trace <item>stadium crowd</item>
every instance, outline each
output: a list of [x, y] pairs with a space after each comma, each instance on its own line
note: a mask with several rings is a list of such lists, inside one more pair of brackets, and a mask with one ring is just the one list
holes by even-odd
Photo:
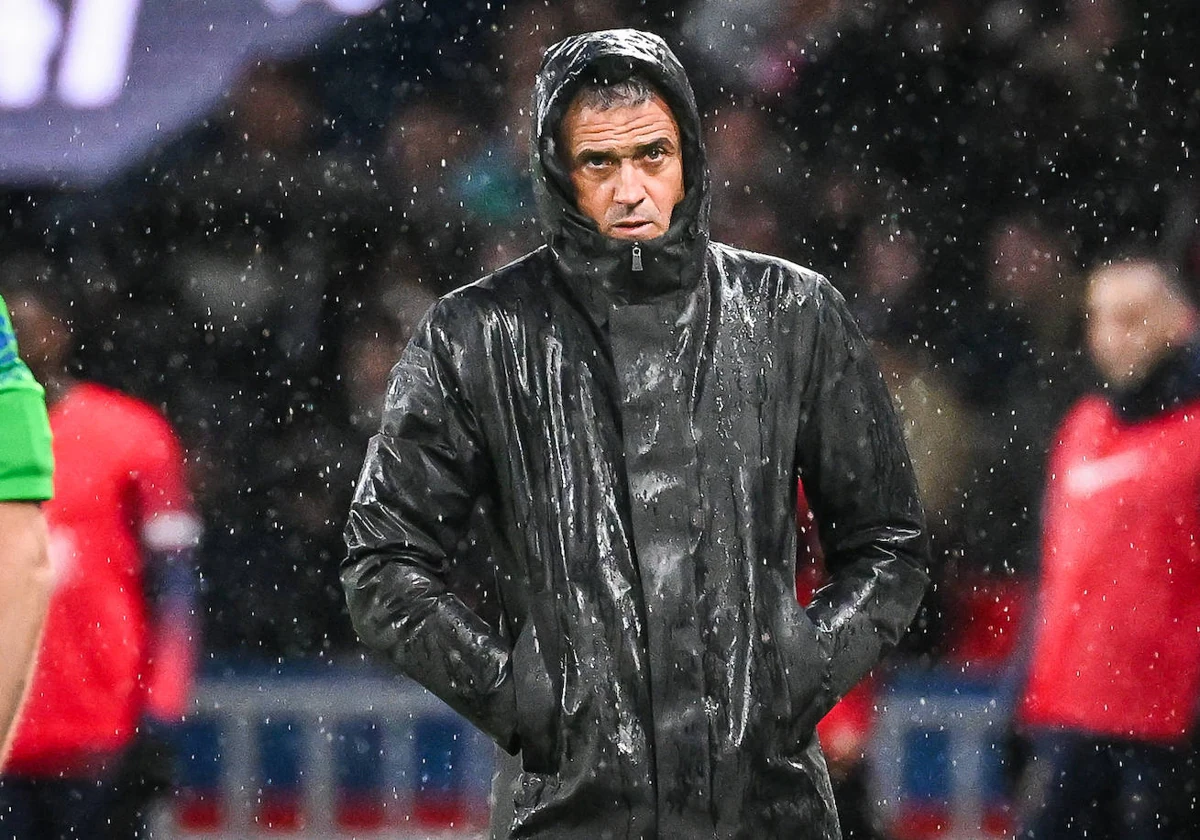
[[141, 397], [164, 410], [187, 449], [191, 485], [205, 529], [198, 556], [206, 652], [280, 658], [358, 656], [337, 577], [346, 509], [390, 369], [413, 327], [434, 298], [539, 244], [527, 164], [528, 91], [544, 47], [570, 32], [624, 25], [644, 26], [665, 35], [687, 64], [701, 101], [715, 190], [713, 239], [790, 258], [825, 273], [849, 300], [876, 351], [901, 409], [933, 531], [936, 585], [902, 653], [909, 658], [970, 668], [1001, 668], [1012, 655], [1037, 563], [1039, 512], [1048, 444], [1068, 405], [1098, 380], [1083, 354], [1081, 305], [1086, 267], [1131, 243], [1175, 260], [1200, 298], [1197, 167], [1190, 150], [1200, 116], [1200, 75], [1193, 60], [1197, 25], [1186, 5], [1133, 0], [915, 0], [899, 3], [840, 0], [712, 0], [593, 3], [528, 1], [503, 4], [390, 4], [302, 60], [250, 67], [213, 116], [116, 183], [85, 193], [49, 189], [0, 192], [6, 236], [0, 242], [0, 292], [42, 281], [67, 289], [79, 373]]

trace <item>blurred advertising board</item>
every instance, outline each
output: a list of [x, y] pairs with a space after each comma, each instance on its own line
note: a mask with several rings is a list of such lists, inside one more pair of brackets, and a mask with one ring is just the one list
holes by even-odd
[[0, 184], [87, 187], [102, 183], [211, 110], [243, 67], [256, 60], [288, 57], [312, 48], [352, 18], [377, 10], [385, 0], [0, 0]]

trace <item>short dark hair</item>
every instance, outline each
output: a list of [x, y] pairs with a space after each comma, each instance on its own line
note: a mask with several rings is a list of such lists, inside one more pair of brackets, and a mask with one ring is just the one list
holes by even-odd
[[615, 82], [599, 77], [595, 77], [585, 82], [572, 98], [571, 105], [577, 102], [583, 106], [601, 110], [617, 107], [635, 106], [651, 100], [658, 92], [652, 83], [642, 74], [634, 74]]

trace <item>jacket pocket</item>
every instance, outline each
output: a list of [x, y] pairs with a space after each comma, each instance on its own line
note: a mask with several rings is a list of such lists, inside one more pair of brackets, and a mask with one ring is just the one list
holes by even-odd
[[789, 604], [781, 611], [782, 617], [776, 630], [776, 649], [783, 678], [782, 685], [787, 697], [788, 719], [786, 728], [787, 740], [792, 744], [806, 744], [811, 738], [816, 725], [829, 709], [826, 696], [829, 661], [818, 630], [801, 607], [797, 604]]
[[522, 767], [526, 772], [548, 774], [557, 771], [556, 750], [557, 705], [552, 681], [545, 663], [544, 652], [538, 641], [533, 621], [528, 621], [515, 642], [512, 656], [517, 712], [517, 731], [521, 753]]

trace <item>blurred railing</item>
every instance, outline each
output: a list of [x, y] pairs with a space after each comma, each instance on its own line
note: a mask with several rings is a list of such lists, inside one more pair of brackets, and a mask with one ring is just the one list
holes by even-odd
[[[226, 840], [292, 836], [306, 840], [480, 838], [486, 834], [489, 790], [494, 756], [491, 742], [425, 691], [408, 681], [354, 668], [325, 668], [307, 673], [253, 672], [207, 677], [200, 682], [194, 710], [180, 733], [181, 785], [163, 820], [163, 837]], [[1007, 710], [995, 683], [916, 671], [894, 674], [880, 693], [870, 748], [870, 797], [888, 837], [894, 840], [981, 840], [1010, 836], [1013, 815], [1006, 796]]]
[[490, 741], [434, 697], [408, 681], [351, 670], [327, 670], [308, 674], [247, 673], [201, 680], [194, 707], [179, 735], [181, 786], [167, 811], [163, 833], [170, 837], [215, 840], [291, 836], [314, 840], [358, 838], [476, 838], [486, 831], [493, 746]]
[[890, 840], [985, 840], [1012, 836], [1014, 817], [1009, 795], [1010, 751], [1009, 705], [997, 681], [938, 672], [912, 671], [895, 674], [877, 699], [877, 710], [870, 740], [870, 794], [879, 820]]

